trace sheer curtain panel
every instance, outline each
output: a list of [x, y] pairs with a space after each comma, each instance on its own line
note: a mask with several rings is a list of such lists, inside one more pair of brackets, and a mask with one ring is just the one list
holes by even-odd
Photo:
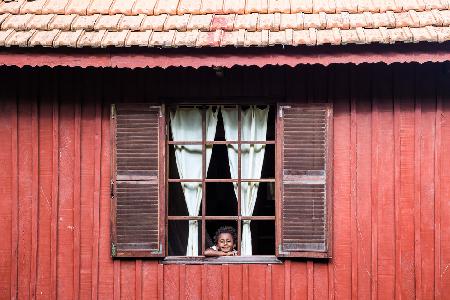
[[[202, 145], [174, 145], [176, 162], [180, 179], [199, 179], [199, 182], [185, 182], [181, 183], [189, 216], [198, 216], [202, 197], [202, 186], [201, 182], [202, 174]], [[174, 141], [202, 141], [202, 110], [198, 108], [182, 108], [178, 107], [175, 112], [170, 112], [172, 135]], [[189, 232], [186, 256], [198, 256], [198, 221], [194, 220], [189, 220]], [[214, 140], [217, 122], [218, 109], [214, 112], [211, 106], [206, 111], [206, 140]], [[206, 146], [206, 171], [208, 168], [212, 152], [212, 146]]]
[[[241, 141], [266, 141], [267, 122], [269, 107], [262, 109], [255, 106], [251, 106], [247, 109], [221, 107], [225, 132], [225, 137], [227, 141], [238, 141], [238, 109], [241, 109]], [[241, 144], [241, 179], [260, 179], [265, 151], [265, 144]], [[252, 216], [256, 201], [259, 185], [257, 182], [241, 182], [241, 216]], [[252, 245], [250, 224], [250, 220], [244, 220], [242, 230], [241, 251], [241, 255], [252, 255]], [[238, 179], [238, 144], [228, 145], [228, 152], [230, 172], [233, 179]], [[237, 184], [234, 184], [236, 199], [238, 196], [238, 189]]]

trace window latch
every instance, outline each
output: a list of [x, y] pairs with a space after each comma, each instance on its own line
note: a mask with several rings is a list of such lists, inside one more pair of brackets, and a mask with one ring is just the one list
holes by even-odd
[[116, 246], [112, 241], [111, 246], [111, 256], [114, 257], [116, 256], [117, 252]]

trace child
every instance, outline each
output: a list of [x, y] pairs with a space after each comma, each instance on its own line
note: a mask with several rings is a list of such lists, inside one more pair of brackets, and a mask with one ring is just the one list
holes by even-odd
[[233, 256], [237, 255], [237, 251], [235, 249], [237, 239], [236, 232], [234, 228], [229, 226], [221, 226], [216, 232], [214, 239], [215, 245], [205, 250], [205, 256]]

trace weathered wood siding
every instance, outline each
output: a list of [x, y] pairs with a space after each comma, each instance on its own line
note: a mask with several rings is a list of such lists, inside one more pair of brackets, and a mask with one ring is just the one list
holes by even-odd
[[[440, 64], [388, 65], [370, 65], [320, 66], [251, 68], [234, 68], [218, 75], [210, 69], [126, 70], [0, 68], [0, 298], [77, 299], [178, 299], [332, 299], [414, 299], [449, 298], [450, 286], [450, 67]], [[235, 99], [250, 97], [256, 100], [266, 97], [290, 101], [329, 102], [334, 103], [334, 226], [333, 259], [328, 261], [312, 260], [287, 261], [281, 265], [162, 265], [153, 260], [111, 260], [110, 255], [110, 148], [109, 103], [115, 101], [149, 101], [165, 98], [200, 98], [213, 100], [220, 96]]]

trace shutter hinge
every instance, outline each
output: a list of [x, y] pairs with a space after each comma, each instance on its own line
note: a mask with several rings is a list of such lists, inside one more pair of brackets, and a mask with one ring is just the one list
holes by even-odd
[[117, 252], [116, 246], [112, 241], [111, 246], [111, 256], [114, 257], [116, 256]]
[[159, 250], [154, 250], [150, 252], [153, 254], [162, 254], [162, 243], [160, 243], [159, 246]]
[[289, 253], [282, 250], [282, 246], [283, 245], [279, 244], [278, 254], [281, 255], [288, 255]]
[[111, 180], [110, 185], [110, 191], [111, 195], [110, 193], [111, 198], [114, 198], [115, 197], [114, 182], [115, 181]]
[[115, 106], [113, 103], [111, 106], [111, 118], [114, 119], [116, 118], [116, 111]]
[[291, 108], [291, 106], [287, 105], [280, 105], [279, 108], [279, 117], [282, 118], [283, 118], [283, 109], [287, 108]]

